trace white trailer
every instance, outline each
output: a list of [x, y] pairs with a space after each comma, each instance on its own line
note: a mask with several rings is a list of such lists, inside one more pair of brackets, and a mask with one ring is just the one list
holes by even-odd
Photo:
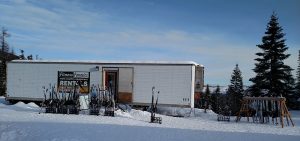
[[43, 88], [52, 85], [56, 85], [58, 88], [59, 83], [63, 83], [58, 81], [59, 72], [87, 72], [90, 74], [88, 88], [94, 86], [106, 86], [110, 84], [116, 95], [115, 100], [119, 103], [125, 103], [133, 105], [141, 105], [145, 106], [151, 104], [152, 87], [155, 87], [155, 90], [160, 92], [158, 103], [160, 105], [174, 106], [189, 107], [193, 107], [195, 94], [199, 94], [203, 87], [204, 83], [204, 68], [203, 66], [191, 61], [172, 62], [162, 61], [91, 61], [63, 61], [35, 60], [31, 61], [27, 60], [15, 60], [7, 63], [7, 92], [6, 99], [12, 101], [17, 100], [41, 101], [44, 99]]

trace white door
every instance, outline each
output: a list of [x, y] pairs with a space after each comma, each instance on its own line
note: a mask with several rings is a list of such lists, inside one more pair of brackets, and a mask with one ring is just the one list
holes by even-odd
[[119, 78], [118, 96], [118, 102], [121, 103], [130, 103], [132, 102], [133, 90], [133, 68], [119, 68]]

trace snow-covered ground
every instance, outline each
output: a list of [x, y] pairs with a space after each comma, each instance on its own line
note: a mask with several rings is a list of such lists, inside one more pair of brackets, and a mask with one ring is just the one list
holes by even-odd
[[116, 117], [93, 116], [87, 115], [73, 115], [51, 114], [39, 113], [40, 108], [33, 103], [25, 104], [21, 102], [14, 105], [10, 105], [5, 101], [3, 97], [0, 97], [0, 141], [87, 141], [92, 140], [117, 141], [151, 141], [155, 140], [172, 141], [183, 141], [187, 140], [191, 141], [195, 140], [216, 141], [222, 140], [226, 141], [239, 140], [247, 141], [260, 140], [270, 140], [274, 141], [287, 140], [287, 141], [300, 140], [300, 128], [297, 126], [300, 125], [300, 111], [292, 111], [292, 118], [296, 125], [295, 127], [290, 126], [282, 128], [278, 125], [268, 124], [261, 124], [249, 123], [244, 120], [238, 123], [234, 122], [234, 117], [231, 118], [231, 122], [217, 122], [216, 115], [212, 112], [204, 113], [202, 109], [195, 109], [192, 113], [190, 117], [179, 118], [160, 115], [163, 120], [162, 124], [157, 124], [149, 123], [150, 113], [132, 109], [130, 112], [116, 111]]

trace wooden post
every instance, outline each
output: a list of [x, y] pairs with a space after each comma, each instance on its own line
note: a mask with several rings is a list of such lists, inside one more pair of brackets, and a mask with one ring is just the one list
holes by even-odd
[[293, 128], [294, 126], [294, 124], [292, 120], [291, 115], [288, 111], [288, 109], [285, 103], [285, 99], [283, 102], [284, 103], [283, 107], [285, 115], [288, 125], [289, 125], [289, 120], [291, 121]]
[[284, 113], [282, 106], [283, 105], [281, 101], [279, 101], [279, 105], [280, 117], [280, 121], [283, 129], [284, 125], [283, 116], [284, 115], [283, 111]]

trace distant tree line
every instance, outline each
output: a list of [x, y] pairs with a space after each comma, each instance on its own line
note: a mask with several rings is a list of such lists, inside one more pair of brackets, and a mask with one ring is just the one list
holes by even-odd
[[2, 28], [0, 38], [0, 44], [1, 48], [0, 53], [0, 96], [2, 96], [6, 94], [7, 73], [6, 71], [7, 69], [7, 62], [13, 60], [18, 59], [29, 60], [33, 60], [33, 58], [32, 54], [31, 54], [26, 57], [25, 58], [24, 51], [25, 50], [20, 50], [20, 55], [16, 55], [14, 49], [10, 49], [9, 45], [6, 39], [10, 36], [6, 29]]
[[293, 109], [300, 109], [300, 100], [299, 102], [300, 94], [300, 51], [299, 49], [298, 62], [298, 66], [295, 80], [291, 72], [293, 69], [284, 62], [291, 54], [286, 53], [288, 47], [286, 46], [282, 27], [278, 24], [278, 19], [275, 13], [273, 13], [270, 20], [267, 25], [267, 28], [265, 34], [262, 38], [262, 43], [256, 46], [262, 51], [256, 53], [257, 58], [253, 59], [256, 61], [254, 71], [256, 75], [249, 80], [253, 83], [248, 89], [244, 90], [242, 76], [242, 74], [237, 64], [236, 65], [231, 76], [230, 85], [229, 85], [226, 93], [221, 94], [219, 86], [212, 93], [209, 89], [209, 85], [206, 85], [206, 88], [203, 93], [200, 102], [200, 107], [205, 109], [210, 108], [215, 112], [218, 113], [228, 107], [228, 110], [230, 110], [232, 115], [236, 115], [239, 110], [241, 106], [241, 101], [244, 96], [253, 96], [257, 97], [261, 96], [276, 97], [285, 97], [287, 100], [287, 104], [288, 108]]

